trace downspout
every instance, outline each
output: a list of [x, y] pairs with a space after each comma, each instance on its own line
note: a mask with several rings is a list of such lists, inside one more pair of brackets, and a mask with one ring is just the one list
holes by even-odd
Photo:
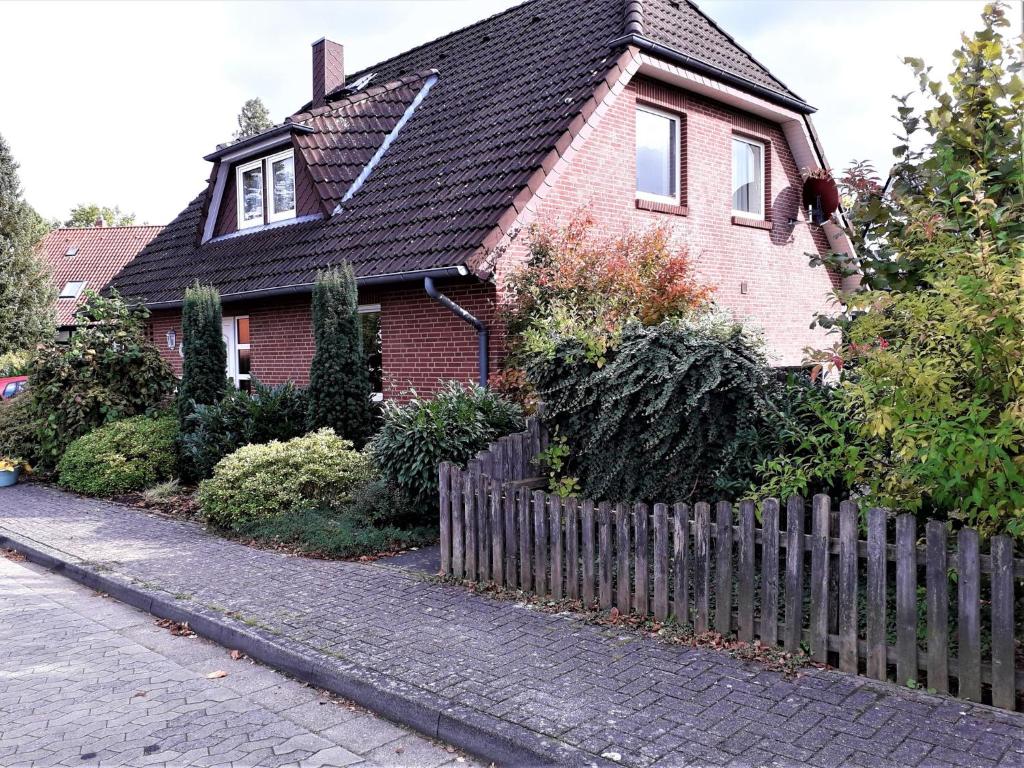
[[486, 326], [478, 319], [465, 309], [437, 290], [432, 277], [426, 276], [424, 280], [424, 289], [428, 296], [444, 306], [461, 319], [473, 326], [477, 333], [478, 345], [478, 359], [479, 381], [481, 387], [486, 388], [488, 383], [488, 365], [489, 335]]

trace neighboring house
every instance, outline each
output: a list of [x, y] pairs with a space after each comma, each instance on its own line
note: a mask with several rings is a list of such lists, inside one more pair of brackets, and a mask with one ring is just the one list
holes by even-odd
[[610, 233], [667, 222], [723, 306], [762, 325], [777, 363], [799, 364], [803, 348], [824, 338], [808, 328], [813, 313], [825, 308], [836, 279], [824, 270], [808, 268], [808, 253], [852, 252], [840, 227], [811, 225], [801, 206], [801, 170], [827, 167], [808, 115], [814, 111], [699, 10], [683, 0], [535, 0], [346, 76], [342, 45], [322, 39], [313, 44], [312, 99], [278, 127], [213, 151], [208, 185], [112, 283], [125, 295], [142, 298], [153, 311], [154, 338], [180, 372], [180, 308], [185, 288], [196, 281], [216, 285], [223, 299], [230, 374], [241, 387], [252, 376], [268, 383], [306, 381], [313, 352], [309, 296], [318, 271], [347, 259], [356, 271], [369, 339], [378, 338], [384, 396], [397, 397], [410, 386], [430, 392], [441, 378], [476, 379], [501, 362], [504, 334], [494, 311], [504, 275], [528, 256], [525, 229], [534, 221], [562, 222], [585, 206]]
[[84, 300], [87, 288], [97, 292], [105, 288], [113, 276], [134, 258], [155, 238], [163, 227], [157, 226], [129, 226], [107, 227], [98, 222], [94, 227], [57, 228], [49, 232], [36, 247], [37, 254], [48, 264], [57, 295], [56, 310], [58, 334], [66, 335], [75, 324], [75, 313]]

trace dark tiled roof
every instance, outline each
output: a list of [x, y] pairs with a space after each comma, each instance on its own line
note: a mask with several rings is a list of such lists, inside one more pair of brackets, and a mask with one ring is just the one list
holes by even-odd
[[[53, 284], [59, 293], [69, 281], [85, 281], [85, 290], [101, 291], [116, 273], [134, 258], [161, 231], [162, 226], [141, 226], [55, 228], [48, 233], [36, 246], [36, 253], [48, 264]], [[84, 293], [77, 298], [57, 299], [56, 304], [58, 326], [72, 325], [75, 312], [85, 298]], [[69, 250], [74, 250], [74, 256], [68, 256]]]
[[[327, 215], [320, 221], [306, 221], [199, 244], [207, 192], [203, 192], [114, 282], [123, 293], [155, 303], [180, 300], [184, 288], [196, 280], [216, 285], [224, 295], [312, 283], [318, 270], [347, 258], [360, 277], [467, 264], [519, 196], [623, 51], [608, 46], [627, 29], [627, 0], [534, 0], [348, 76], [348, 82], [373, 74], [366, 92], [354, 95], [338, 90], [326, 108], [296, 113], [292, 119], [315, 128], [311, 134], [295, 134], [293, 140], [308, 164]], [[642, 0], [647, 35], [665, 45], [687, 47], [685, 52], [764, 86], [788, 91], [685, 1], [678, 10], [670, 0]], [[425, 73], [436, 69], [437, 80], [356, 194], [334, 215], [334, 208], [426, 82]]]

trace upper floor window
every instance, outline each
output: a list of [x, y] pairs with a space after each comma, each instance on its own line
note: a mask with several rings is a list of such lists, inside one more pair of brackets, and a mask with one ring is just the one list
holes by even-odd
[[636, 151], [637, 197], [679, 204], [679, 117], [646, 107], [638, 107], [636, 113]]
[[238, 219], [238, 228], [242, 229], [294, 217], [296, 212], [293, 150], [290, 149], [272, 156], [240, 165], [236, 172]]
[[735, 215], [759, 218], [764, 218], [764, 166], [765, 148], [763, 143], [750, 139], [734, 136], [732, 143], [732, 208]]

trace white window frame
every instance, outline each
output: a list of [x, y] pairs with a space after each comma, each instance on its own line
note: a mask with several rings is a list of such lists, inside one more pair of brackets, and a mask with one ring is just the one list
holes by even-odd
[[[63, 289], [59, 293], [58, 298], [65, 299], [76, 299], [80, 297], [86, 286], [87, 281], [81, 280], [71, 280], [66, 283]], [[73, 286], [78, 286], [74, 290], [68, 291]]]
[[[760, 148], [760, 175], [759, 182], [761, 186], [760, 193], [757, 197], [760, 211], [756, 212], [732, 209], [732, 215], [741, 218], [760, 220], [765, 220], [765, 182], [766, 144], [761, 141], [733, 133], [730, 144], [730, 168], [732, 164], [733, 152], [733, 145], [736, 141]], [[730, 172], [730, 207], [732, 207], [733, 196], [732, 183], [732, 176]]]
[[[243, 374], [239, 373], [239, 364], [238, 351], [243, 350], [251, 350], [251, 343], [243, 344], [238, 342], [238, 321], [243, 319], [250, 320], [248, 315], [223, 317], [222, 325], [230, 325], [230, 331], [224, 335], [227, 357], [226, 378], [230, 378], [236, 389], [240, 389], [240, 381], [252, 381], [250, 356], [250, 374]], [[251, 338], [251, 323], [250, 325], [250, 340]]]
[[[266, 158], [264, 172], [265, 198], [267, 202], [267, 219], [268, 223], [296, 217], [297, 201], [295, 185], [295, 175], [294, 152], [291, 148]], [[274, 205], [272, 170], [274, 162], [287, 158], [291, 158], [293, 167], [293, 208], [277, 212]]]
[[[379, 315], [381, 314], [381, 305], [379, 304], [362, 304], [358, 305], [358, 314], [370, 314], [375, 313]], [[371, 393], [371, 400], [374, 402], [379, 402], [383, 401], [383, 392], [378, 391]]]
[[[236, 166], [236, 191], [237, 229], [241, 230], [265, 224], [267, 210], [266, 191], [266, 170], [263, 166], [263, 158]], [[243, 174], [256, 168], [261, 168], [262, 182], [261, 194], [263, 195], [262, 212], [261, 216], [250, 221], [244, 220], [244, 197]]]
[[[673, 186], [675, 190], [674, 195], [667, 196], [636, 190], [636, 198], [650, 201], [680, 205], [681, 197], [681, 165], [682, 161], [681, 144], [681, 118], [677, 114], [638, 103], [635, 108], [637, 112], [642, 111], [669, 119], [672, 123], [675, 140], [674, 153], [674, 163], [672, 163], [672, 174]], [[634, 146], [634, 158], [636, 151], [636, 140]]]

